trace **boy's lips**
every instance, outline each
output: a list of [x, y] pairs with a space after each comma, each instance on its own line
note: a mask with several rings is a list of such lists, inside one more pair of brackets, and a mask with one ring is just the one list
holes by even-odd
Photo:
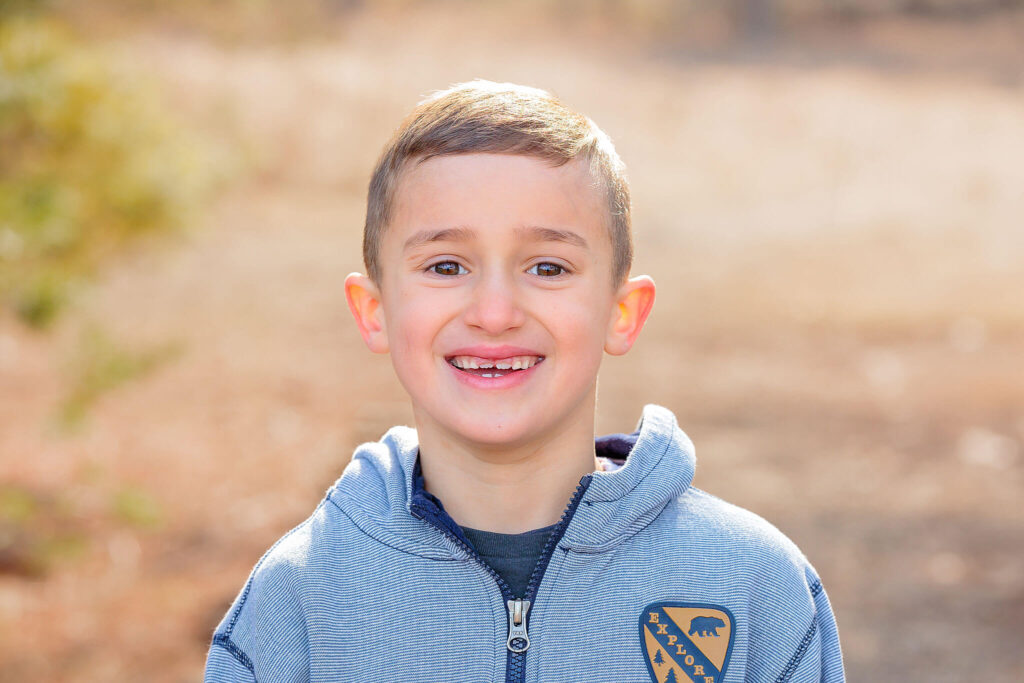
[[516, 356], [536, 356], [543, 357], [543, 354], [533, 349], [522, 347], [507, 345], [494, 346], [476, 345], [475, 346], [463, 347], [457, 349], [450, 352], [445, 355], [446, 361], [457, 356], [472, 356], [480, 358], [494, 360], [508, 358]]
[[492, 347], [478, 346], [461, 348], [445, 356], [446, 361], [458, 380], [475, 388], [492, 389], [508, 388], [520, 384], [534, 374], [535, 368], [544, 361], [545, 356], [530, 348], [507, 346]]

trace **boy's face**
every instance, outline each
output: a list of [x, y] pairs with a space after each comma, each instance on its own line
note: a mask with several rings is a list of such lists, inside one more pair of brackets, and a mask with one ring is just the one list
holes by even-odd
[[607, 230], [607, 207], [584, 163], [575, 162], [557, 167], [534, 157], [488, 154], [440, 156], [409, 167], [404, 171], [379, 256], [384, 270], [379, 287], [363, 275], [354, 274], [345, 282], [349, 303], [371, 350], [391, 353], [395, 371], [412, 400], [417, 426], [467, 446], [487, 447], [537, 444], [582, 419], [592, 430], [597, 375], [603, 352], [625, 353], [636, 338], [653, 301], [653, 284], [649, 278], [635, 278], [617, 287], [612, 282], [612, 245]]

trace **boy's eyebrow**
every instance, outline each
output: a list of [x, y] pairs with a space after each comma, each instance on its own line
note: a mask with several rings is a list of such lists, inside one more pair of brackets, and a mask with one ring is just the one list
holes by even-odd
[[521, 239], [531, 239], [535, 241], [552, 241], [563, 242], [586, 249], [588, 245], [585, 239], [577, 233], [572, 231], [536, 226], [531, 226], [514, 230]]
[[[476, 232], [469, 228], [459, 227], [434, 230], [425, 230], [419, 231], [408, 238], [403, 247], [404, 251], [432, 242], [441, 241], [468, 241], [476, 238]], [[515, 232], [520, 239], [527, 239], [537, 241], [554, 241], [566, 243], [588, 249], [587, 241], [579, 234], [571, 231], [537, 226], [516, 228]]]
[[475, 232], [468, 228], [456, 227], [434, 230], [426, 230], [418, 231], [407, 239], [403, 246], [403, 252], [408, 250], [431, 242], [442, 241], [469, 241], [475, 237]]

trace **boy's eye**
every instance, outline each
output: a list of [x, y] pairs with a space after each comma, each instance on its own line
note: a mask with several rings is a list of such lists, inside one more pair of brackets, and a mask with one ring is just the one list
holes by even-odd
[[562, 266], [555, 263], [546, 262], [542, 262], [531, 267], [527, 272], [546, 277], [551, 277], [560, 275], [567, 270]]
[[461, 265], [453, 261], [445, 261], [431, 265], [428, 270], [440, 275], [450, 276], [463, 274], [467, 272]]

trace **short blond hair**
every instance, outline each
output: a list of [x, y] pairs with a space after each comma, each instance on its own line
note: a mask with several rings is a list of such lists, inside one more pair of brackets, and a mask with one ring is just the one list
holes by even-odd
[[508, 83], [474, 80], [437, 92], [420, 102], [398, 128], [379, 159], [370, 181], [363, 239], [363, 259], [369, 275], [376, 283], [381, 284], [382, 268], [379, 257], [383, 235], [391, 218], [397, 189], [404, 169], [411, 163], [419, 163], [436, 156], [478, 153], [512, 154], [540, 158], [557, 167], [574, 160], [581, 160], [589, 164], [591, 174], [604, 190], [609, 217], [608, 228], [613, 249], [612, 277], [616, 286], [628, 276], [633, 256], [629, 189], [624, 166], [611, 141], [589, 118], [568, 108], [550, 93], [539, 89]]

